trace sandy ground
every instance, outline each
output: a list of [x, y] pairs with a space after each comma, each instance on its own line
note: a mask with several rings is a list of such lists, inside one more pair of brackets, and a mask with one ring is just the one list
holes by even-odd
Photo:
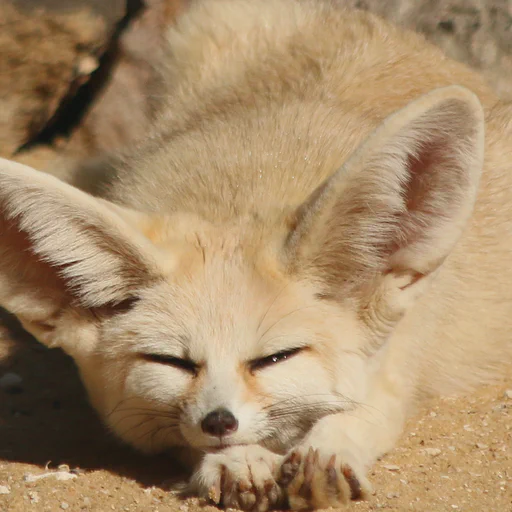
[[[214, 508], [195, 500], [181, 501], [171, 490], [172, 484], [184, 476], [170, 456], [145, 457], [118, 443], [101, 425], [88, 405], [72, 361], [59, 350], [47, 350], [4, 319], [0, 332], [0, 379], [7, 373], [16, 373], [23, 381], [0, 392], [0, 511], [90, 511], [213, 512]], [[348, 509], [361, 512], [382, 509], [432, 512], [443, 511], [512, 512], [512, 379], [500, 386], [490, 387], [464, 399], [444, 398], [428, 404], [410, 421], [398, 446], [370, 472], [376, 493], [368, 502], [352, 504]], [[56, 470], [65, 464], [63, 473], [69, 480], [59, 480], [53, 476], [32, 481], [34, 477]]]

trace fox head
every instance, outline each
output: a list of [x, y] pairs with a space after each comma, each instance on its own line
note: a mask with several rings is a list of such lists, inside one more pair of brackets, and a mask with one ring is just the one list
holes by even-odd
[[166, 215], [134, 211], [90, 195], [41, 172], [4, 160], [0, 161], [0, 304], [17, 316], [27, 330], [48, 346], [59, 346], [74, 358], [94, 406], [112, 430], [125, 440], [148, 452], [181, 445], [208, 452], [229, 445], [258, 443], [281, 453], [303, 436], [318, 418], [334, 412], [349, 411], [363, 400], [375, 364], [402, 317], [428, 287], [459, 238], [472, 212], [483, 161], [483, 113], [476, 96], [461, 87], [448, 87], [432, 91], [386, 119], [333, 174], [292, 211], [266, 218], [234, 218], [221, 226], [188, 212]]

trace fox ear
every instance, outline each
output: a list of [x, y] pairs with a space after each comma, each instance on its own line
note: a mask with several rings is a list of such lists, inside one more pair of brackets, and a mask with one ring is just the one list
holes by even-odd
[[293, 265], [308, 269], [343, 295], [373, 281], [378, 276], [392, 274], [400, 277], [403, 288], [432, 273], [445, 259], [461, 234], [472, 212], [483, 163], [484, 127], [482, 107], [474, 94], [462, 87], [452, 86], [434, 90], [387, 118], [335, 174], [316, 190], [306, 203], [298, 209], [294, 228], [287, 239], [287, 253]]
[[141, 215], [89, 195], [51, 176], [17, 163], [0, 159], [0, 305], [18, 316], [24, 325], [43, 342], [56, 345], [55, 332], [63, 311], [72, 307], [76, 310], [86, 311], [122, 304], [133, 298], [137, 290], [158, 279], [159, 274], [154, 256], [156, 250], [137, 228], [137, 223], [143, 220]]

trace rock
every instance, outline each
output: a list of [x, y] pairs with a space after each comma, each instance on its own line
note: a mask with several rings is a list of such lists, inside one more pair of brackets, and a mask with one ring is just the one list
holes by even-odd
[[64, 471], [50, 471], [38, 475], [32, 474], [24, 474], [24, 482], [35, 482], [42, 479], [51, 478], [55, 478], [56, 480], [63, 481], [75, 479], [77, 478], [77, 475], [70, 472]]
[[5, 495], [10, 494], [11, 491], [10, 491], [9, 487], [4, 485], [0, 485], [0, 495]]
[[443, 452], [438, 448], [426, 448], [421, 451], [427, 455], [434, 457], [438, 456]]
[[36, 491], [31, 491], [27, 493], [31, 504], [35, 504], [39, 503], [40, 500], [39, 495]]
[[506, 398], [511, 399], [512, 399], [512, 389], [508, 389], [510, 390], [506, 390], [504, 394]]
[[9, 158], [15, 150], [44, 128], [54, 117], [65, 98], [72, 95], [91, 76], [77, 74], [77, 65], [86, 58], [100, 56], [117, 22], [123, 15], [123, 0], [112, 0], [108, 2], [92, 2], [85, 0], [12, 0], [7, 2], [0, 2], [0, 17], [3, 27], [0, 36], [3, 72], [0, 76], [0, 109], [2, 113], [0, 121], [0, 153]]
[[383, 464], [382, 466], [383, 468], [388, 470], [389, 471], [398, 471], [400, 470], [400, 466], [391, 464]]

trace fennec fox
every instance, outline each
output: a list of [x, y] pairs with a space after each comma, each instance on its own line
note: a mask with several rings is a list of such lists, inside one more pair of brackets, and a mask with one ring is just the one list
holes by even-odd
[[281, 0], [213, 0], [195, 3], [169, 32], [160, 115], [153, 132], [136, 148], [125, 153], [104, 180], [97, 196], [14, 162], [2, 161], [0, 177], [1, 229], [0, 304], [16, 314], [27, 330], [48, 346], [60, 346], [75, 359], [95, 409], [121, 438], [148, 452], [182, 446], [199, 460], [189, 488], [223, 506], [262, 511], [288, 505], [294, 509], [336, 506], [367, 496], [370, 486], [365, 474], [370, 464], [396, 442], [408, 413], [421, 395], [462, 391], [503, 374], [511, 358], [512, 306], [512, 107], [500, 103], [476, 73], [448, 59], [415, 34], [402, 32], [366, 13], [342, 11], [333, 2]]

